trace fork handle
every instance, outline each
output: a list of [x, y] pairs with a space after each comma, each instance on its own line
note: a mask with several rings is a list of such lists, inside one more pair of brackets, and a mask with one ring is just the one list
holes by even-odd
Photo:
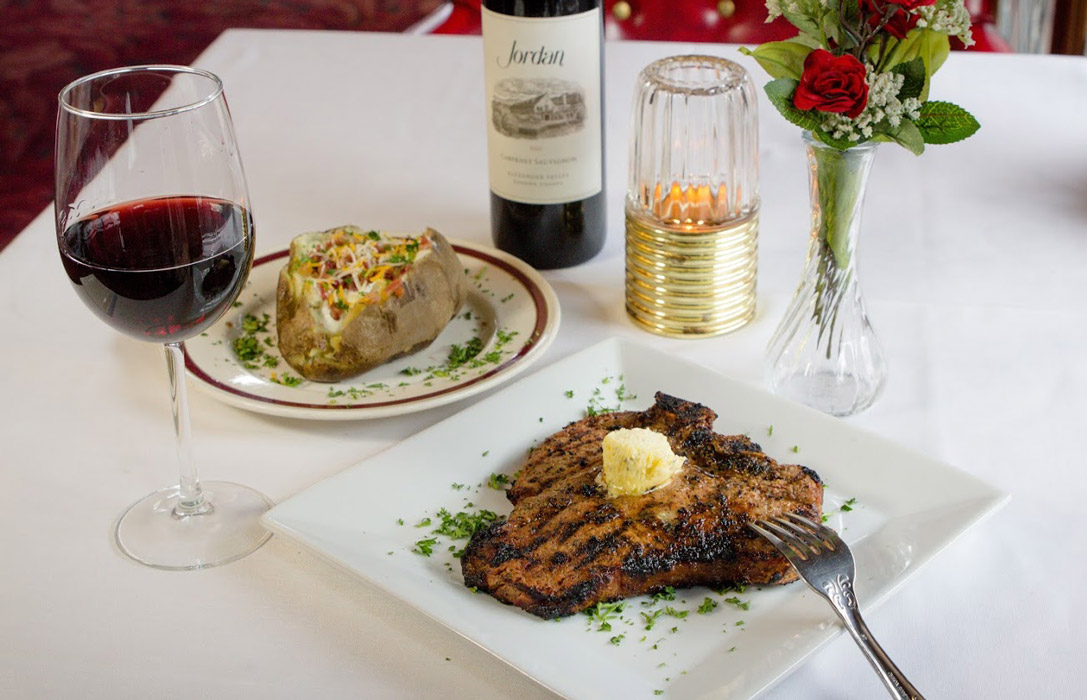
[[900, 670], [892, 661], [872, 635], [856, 606], [855, 598], [850, 595], [847, 600], [832, 600], [832, 604], [848, 631], [878, 674], [892, 697], [901, 700], [925, 700], [920, 692], [911, 684]]

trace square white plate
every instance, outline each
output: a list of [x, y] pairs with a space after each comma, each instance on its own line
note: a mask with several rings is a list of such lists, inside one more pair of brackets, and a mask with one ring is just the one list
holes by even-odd
[[[824, 512], [854, 550], [858, 569], [857, 594], [864, 610], [872, 608], [961, 533], [1004, 503], [1008, 496], [964, 473], [833, 418], [690, 363], [626, 341], [610, 340], [559, 361], [389, 449], [294, 496], [265, 515], [263, 524], [381, 587], [484, 648], [557, 693], [572, 698], [683, 696], [749, 698], [768, 687], [841, 631], [829, 606], [801, 583], [743, 592], [744, 610], [704, 587], [679, 592], [674, 607], [691, 611], [684, 619], [664, 616], [648, 631], [640, 613], [646, 598], [629, 600], [622, 616], [604, 633], [583, 614], [549, 623], [465, 587], [449, 546], [464, 546], [433, 534], [438, 509], [510, 511], [503, 493], [487, 486], [491, 474], [516, 472], [531, 446], [571, 421], [582, 418], [590, 401], [630, 409], [646, 409], [657, 390], [710, 406], [718, 413], [717, 432], [747, 434], [780, 462], [799, 462], [816, 470], [827, 485]], [[416, 541], [430, 537], [440, 540], [429, 558], [413, 552]], [[707, 615], [695, 611], [707, 596], [720, 604]], [[619, 401], [618, 387], [637, 398]], [[856, 499], [848, 513], [839, 509], [848, 499]], [[432, 526], [415, 527], [425, 517], [432, 517]]]

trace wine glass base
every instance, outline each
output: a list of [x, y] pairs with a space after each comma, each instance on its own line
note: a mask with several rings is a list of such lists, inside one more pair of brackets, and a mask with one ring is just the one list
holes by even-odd
[[262, 546], [272, 535], [260, 525], [259, 516], [275, 504], [262, 494], [245, 486], [229, 482], [209, 481], [200, 484], [213, 509], [204, 514], [180, 516], [174, 513], [180, 487], [175, 486], [156, 491], [133, 504], [118, 520], [115, 530], [115, 541], [122, 552], [136, 561], [155, 568], [170, 570], [186, 570], [207, 568], [232, 562], [245, 556]]

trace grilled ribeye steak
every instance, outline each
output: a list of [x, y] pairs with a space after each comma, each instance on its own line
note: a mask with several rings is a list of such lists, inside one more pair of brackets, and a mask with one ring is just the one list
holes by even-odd
[[[818, 520], [821, 514], [823, 491], [819, 476], [805, 466], [777, 464], [746, 436], [722, 436], [711, 430], [716, 414], [705, 406], [657, 393], [655, 405], [643, 412], [621, 412], [589, 417], [570, 424], [535, 448], [507, 495], [515, 506], [508, 518], [475, 532], [461, 559], [465, 584], [546, 619], [569, 615], [601, 603], [675, 587], [787, 583], [797, 578], [787, 561], [773, 547], [747, 527], [748, 522], [791, 512]], [[602, 468], [602, 439], [613, 429], [646, 427], [666, 435], [674, 452], [688, 460], [670, 484], [643, 495], [609, 498], [597, 480]]]

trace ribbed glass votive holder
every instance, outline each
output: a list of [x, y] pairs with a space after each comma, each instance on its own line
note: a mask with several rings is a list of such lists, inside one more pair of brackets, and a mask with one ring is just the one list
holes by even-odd
[[642, 71], [633, 107], [630, 152], [630, 174], [626, 204], [626, 309], [633, 320], [646, 329], [662, 335], [700, 337], [722, 334], [745, 325], [755, 314], [758, 212], [758, 156], [757, 101], [753, 83], [741, 65], [711, 56], [676, 56], [652, 63]]

